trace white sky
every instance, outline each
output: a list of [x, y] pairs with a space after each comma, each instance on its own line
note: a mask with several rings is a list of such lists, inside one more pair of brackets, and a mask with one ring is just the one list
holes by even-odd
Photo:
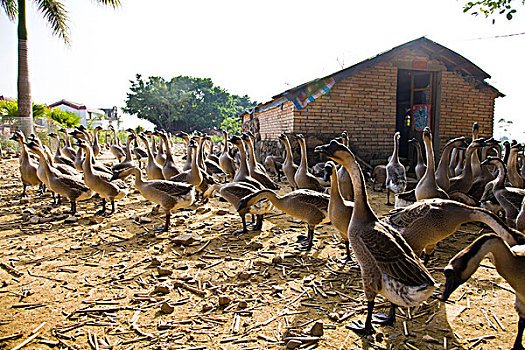
[[[54, 36], [32, 4], [28, 20], [32, 93], [34, 102], [50, 104], [64, 98], [93, 107], [124, 106], [131, 79], [138, 73], [144, 76], [158, 75], [168, 79], [178, 75], [213, 78], [214, 83], [235, 94], [248, 95], [259, 102], [266, 102], [274, 95], [292, 87], [339, 70], [410, 40], [425, 36], [457, 52], [473, 62], [493, 77], [489, 82], [508, 96], [496, 100], [496, 121], [501, 118], [514, 120], [512, 137], [525, 140], [525, 121], [521, 123], [525, 56], [525, 35], [504, 38], [477, 40], [473, 39], [525, 32], [525, 7], [520, 8], [512, 22], [498, 16], [495, 25], [483, 17], [475, 17], [462, 12], [463, 0], [385, 0], [367, 1], [345, 0], [308, 1], [198, 0], [189, 1], [169, 0], [122, 0], [122, 7], [116, 10], [99, 6], [88, 0], [64, 1], [70, 14], [71, 47], [66, 46]], [[17, 51], [16, 26], [1, 12], [0, 17], [0, 95], [16, 98]]]

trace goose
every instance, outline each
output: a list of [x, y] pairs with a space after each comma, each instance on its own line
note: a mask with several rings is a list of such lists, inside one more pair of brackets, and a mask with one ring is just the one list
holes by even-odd
[[133, 166], [133, 159], [132, 159], [130, 147], [131, 147], [131, 142], [136, 139], [136, 135], [132, 133], [130, 133], [127, 137], [125, 153], [126, 153], [126, 156], [124, 160], [117, 164], [112, 167], [111, 169], [113, 173], [121, 171], [132, 166]]
[[205, 158], [217, 164], [218, 166], [219, 162], [219, 159], [217, 155], [215, 153], [215, 143], [212, 137], [207, 135], [206, 140], [210, 143], [209, 152]]
[[23, 190], [19, 197], [24, 197], [26, 194], [26, 190], [27, 186], [35, 186], [42, 185], [43, 183], [37, 174], [37, 170], [38, 166], [30, 157], [27, 149], [25, 143], [25, 139], [24, 134], [17, 130], [9, 139], [16, 141], [20, 144], [21, 150], [19, 161], [19, 168], [22, 182], [23, 186]]
[[372, 180], [372, 191], [377, 192], [376, 188], [376, 184], [380, 184], [380, 190], [382, 190], [385, 185], [386, 179], [386, 165], [379, 165], [375, 166], [370, 176]]
[[261, 183], [249, 175], [249, 172], [247, 162], [247, 157], [246, 152], [244, 147], [244, 143], [239, 136], [234, 135], [230, 138], [229, 142], [230, 142], [239, 149], [240, 161], [240, 165], [233, 179], [233, 182], [243, 182], [248, 183], [254, 186], [259, 189], [263, 189], [265, 187]]
[[219, 157], [219, 164], [222, 170], [232, 179], [234, 178], [236, 170], [236, 167], [234, 161], [229, 152], [229, 149], [228, 134], [225, 130], [221, 130], [224, 138], [224, 146], [222, 150], [221, 154]]
[[[135, 175], [135, 186], [144, 198], [161, 206], [166, 212], [165, 224], [162, 228], [156, 229], [156, 231], [169, 232], [171, 211], [182, 208], [187, 208], [193, 204], [195, 199], [195, 187], [192, 185], [165, 180], [143, 180], [141, 171], [137, 167], [133, 166], [113, 175], [112, 180], [119, 179], [123, 179], [130, 175]], [[167, 143], [167, 138], [165, 142]]]
[[[505, 188], [505, 183], [507, 176], [507, 169], [501, 158], [489, 157], [481, 163], [483, 165], [488, 164], [496, 166], [498, 170], [498, 176], [493, 184], [492, 193], [504, 211], [507, 224], [513, 226], [517, 216], [521, 208], [521, 204], [524, 197], [524, 193], [519, 191], [513, 191], [506, 187]], [[482, 197], [482, 202], [486, 200], [486, 196]]]
[[[474, 179], [478, 178], [480, 176], [481, 172], [481, 163], [479, 157], [478, 151], [476, 150], [472, 155], [470, 159], [470, 161], [472, 169], [472, 175]], [[477, 122], [474, 122], [472, 128], [472, 140], [477, 140], [479, 137], [479, 126]]]
[[522, 148], [522, 145], [516, 144], [510, 147], [510, 151], [507, 163], [508, 179], [509, 182], [512, 187], [524, 188], [524, 181], [518, 171], [518, 154]]
[[48, 180], [47, 184], [50, 190], [60, 195], [69, 199], [71, 203], [71, 210], [67, 213], [74, 215], [77, 211], [76, 201], [79, 201], [91, 198], [93, 195], [93, 191], [82, 182], [82, 181], [75, 177], [63, 174], [54, 168], [50, 167], [46, 159], [43, 149], [38, 146], [36, 142], [32, 141], [27, 144], [28, 148], [35, 152], [39, 156], [40, 162], [43, 163], [46, 175], [45, 176]]
[[416, 177], [418, 181], [422, 178], [425, 173], [427, 167], [424, 160], [422, 153], [421, 146], [417, 139], [413, 138], [408, 141], [408, 142], [412, 144], [413, 144], [416, 149], [417, 157], [417, 163], [415, 167], [415, 171]]
[[463, 170], [460, 175], [450, 179], [450, 185], [447, 191], [448, 195], [456, 191], [464, 193], [468, 193], [471, 188], [473, 183], [473, 179], [472, 164], [471, 160], [474, 154], [479, 148], [490, 145], [483, 140], [485, 139], [475, 139], [470, 143], [465, 152], [465, 165]]
[[[448, 164], [448, 178], [451, 178], [455, 176], [455, 168], [457, 164], [458, 160], [458, 149], [456, 148], [452, 148], [450, 152]], [[448, 141], [444, 148], [439, 162], [438, 169], [436, 176], [437, 180], [440, 176], [439, 174], [438, 176], [439, 169], [441, 169], [441, 163], [445, 158], [445, 153], [447, 145], [453, 140], [449, 140], [451, 141]], [[444, 189], [444, 185], [443, 184], [439, 185]], [[445, 161], [444, 166], [447, 166], [447, 163]], [[464, 146], [465, 147], [467, 147], [466, 142]], [[438, 179], [438, 184], [440, 184], [440, 182]]]
[[364, 335], [373, 334], [372, 317], [376, 294], [381, 294], [391, 302], [389, 316], [376, 316], [375, 321], [384, 324], [392, 324], [395, 320], [395, 311], [396, 305], [409, 307], [418, 305], [430, 297], [436, 286], [434, 280], [402, 236], [390, 226], [379, 220], [368, 203], [367, 194], [363, 175], [354, 155], [347, 147], [333, 140], [329, 144], [316, 147], [319, 152], [325, 154], [328, 158], [343, 165], [350, 174], [354, 188], [354, 208], [348, 229], [348, 234], [351, 246], [355, 256], [360, 266], [365, 295], [367, 299], [367, 314], [365, 322], [355, 321], [346, 327], [359, 334]]
[[[249, 167], [252, 167], [257, 169], [261, 172], [267, 175], [266, 170], [264, 166], [258, 162], [255, 156], [255, 143], [256, 139], [254, 135], [251, 131], [250, 132], [249, 130], [244, 133], [243, 134], [247, 135], [251, 144], [251, 148], [254, 155], [253, 159], [248, 156]], [[248, 148], [247, 151], [249, 151]]]
[[153, 134], [160, 137], [161, 142], [164, 146], [166, 150], [166, 159], [162, 168], [163, 175], [165, 179], [169, 179], [174, 176], [180, 173], [180, 169], [176, 166], [170, 149], [167, 135], [163, 132], [155, 131]]
[[161, 140], [159, 136], [159, 145], [157, 149], [156, 142], [156, 138], [154, 133], [152, 132], [148, 132], [148, 135], [151, 137], [152, 141], [152, 150], [155, 155], [155, 159], [159, 165], [164, 166], [164, 164], [166, 160], [166, 155], [164, 151], [164, 147], [162, 139]]
[[446, 278], [445, 287], [440, 297], [441, 300], [446, 301], [449, 297], [457, 288], [471, 277], [480, 265], [483, 258], [489, 253], [491, 253], [496, 270], [509, 284], [515, 292], [515, 308], [519, 317], [517, 333], [512, 349], [515, 350], [523, 350], [522, 338], [525, 327], [525, 246], [522, 245], [510, 247], [501, 237], [493, 234], [485, 234], [477, 239], [471, 244], [451, 259], [443, 271]]
[[154, 157], [148, 141], [144, 133], [140, 133], [139, 138], [143, 141], [146, 146], [147, 156], [148, 154], [148, 160], [145, 168], [148, 180], [163, 180], [164, 178], [162, 171], [162, 167], [156, 161]]
[[197, 154], [199, 162], [199, 166], [201, 166], [205, 172], [209, 174], [210, 176], [214, 176], [218, 177], [221, 181], [225, 179], [227, 175], [221, 168], [219, 164], [213, 160], [208, 157], [204, 158], [205, 141], [211, 141], [211, 137], [208, 135], [203, 135], [200, 142], [199, 146], [199, 150]]
[[192, 151], [189, 146], [190, 140], [189, 135], [182, 131], [175, 135], [176, 137], [181, 138], [183, 139], [186, 145], [186, 158], [185, 163], [182, 169], [183, 172], [191, 169], [192, 163]]
[[[465, 153], [466, 148], [459, 147], [461, 148], [457, 148], [458, 152], [456, 165], [454, 169], [454, 175], [452, 178], [459, 176], [462, 174], [465, 164], [466, 164], [465, 159]], [[448, 193], [448, 188], [447, 191]]]
[[282, 166], [282, 159], [279, 157], [267, 153], [264, 162], [265, 168], [269, 171], [273, 173], [277, 176], [277, 182], [281, 182]]
[[330, 197], [328, 207], [328, 216], [332, 225], [338, 230], [340, 241], [344, 243], [346, 255], [344, 262], [352, 261], [350, 253], [348, 234], [348, 227], [352, 214], [354, 203], [343, 198], [339, 190], [338, 172], [335, 165], [331, 160], [325, 163], [325, 173], [327, 177], [330, 177], [330, 191], [329, 193]]
[[308, 189], [316, 191], [323, 192], [325, 189], [320, 183], [318, 179], [313, 175], [309, 172], [308, 168], [307, 153], [307, 149], [305, 139], [302, 134], [297, 134], [296, 136], [300, 146], [301, 154], [301, 161], [294, 178], [295, 182], [300, 189]]
[[257, 219], [256, 224], [251, 228], [254, 230], [259, 232], [262, 228], [264, 215], [272, 210], [273, 206], [269, 200], [262, 200], [248, 207], [242, 209], [238, 209], [242, 198], [246, 197], [258, 191], [256, 187], [247, 183], [237, 182], [238, 183], [213, 184], [204, 192], [203, 199], [206, 200], [216, 191], [220, 196], [226, 200], [237, 210], [242, 222], [242, 229], [237, 230], [236, 233], [247, 233], [246, 214], [256, 215]]
[[187, 183], [195, 186], [199, 186], [203, 180], [202, 172], [198, 166], [198, 162], [196, 160], [196, 156], [191, 157], [192, 153], [195, 155], [197, 154], [197, 146], [194, 141], [195, 140], [190, 140], [188, 144], [188, 156], [192, 161], [189, 169], [180, 173], [169, 179], [170, 181]]
[[[337, 171], [338, 171], [339, 190], [343, 198], [348, 201], [353, 201], [353, 187], [350, 176], [347, 170], [343, 166], [339, 166]], [[348, 132], [344, 131], [341, 135], [342, 144], [350, 149], [349, 142]], [[384, 185], [384, 179], [383, 182]]]
[[109, 128], [113, 133], [113, 139], [112, 143], [110, 147], [110, 151], [119, 162], [122, 162], [126, 157], [126, 153], [122, 148], [120, 145], [120, 141], [117, 135], [116, 131], [112, 125], [110, 125]]
[[136, 137], [133, 140], [133, 153], [138, 163], [139, 169], [140, 169], [142, 165], [147, 163], [148, 159], [147, 151], [143, 148], [138, 146], [137, 138], [137, 134], [135, 130], [131, 128], [129, 128], [125, 131], [132, 134]]
[[48, 136], [57, 140], [57, 145], [56, 152], [54, 158], [55, 163], [60, 163], [65, 164], [69, 166], [74, 167], [74, 162], [68, 157], [63, 154], [62, 153], [62, 148], [60, 143], [60, 139], [57, 133], [49, 133]]
[[467, 205], [453, 200], [439, 199], [431, 199], [414, 203], [414, 204], [399, 211], [391, 213], [383, 220], [400, 232], [406, 241], [411, 247], [415, 254], [419, 256], [423, 253], [424, 260], [426, 264], [433, 253], [437, 243], [456, 232], [461, 225], [470, 222], [480, 222], [485, 224], [502, 237], [511, 245], [520, 244], [525, 244], [525, 236], [516, 230], [507, 226], [501, 219], [491, 212], [485, 209]]
[[329, 221], [328, 212], [329, 196], [322, 193], [306, 189], [296, 190], [285, 194], [281, 196], [272, 190], [268, 189], [264, 189], [258, 191], [243, 198], [239, 204], [238, 211], [243, 210], [257, 203], [263, 199], [267, 199], [278, 209], [289, 215], [307, 223], [308, 229], [308, 234], [306, 244], [299, 250], [309, 250], [312, 248], [315, 228], [317, 225], [325, 223]]
[[[111, 177], [112, 171], [109, 167], [102, 163], [98, 161], [93, 157], [91, 158], [94, 171], [105, 173]], [[83, 163], [85, 159], [83, 156], [83, 151], [80, 147], [76, 154], [74, 161], [74, 166], [77, 171], [83, 172]], [[73, 130], [70, 134], [72, 136], [76, 139], [80, 139], [89, 143], [87, 136], [83, 133], [77, 130]]]
[[[493, 181], [495, 178], [494, 174], [490, 171], [489, 166], [485, 165], [486, 166], [481, 166], [481, 173], [479, 177], [474, 180], [471, 188], [467, 194], [474, 199], [479, 202], [484, 192], [485, 188], [489, 182]], [[499, 142], [494, 140], [487, 140], [487, 143], [491, 143], [491, 146], [483, 147], [482, 152], [481, 160], [484, 161], [487, 157], [488, 151], [495, 146], [499, 146]]]
[[438, 186], [435, 173], [435, 164], [433, 147], [432, 140], [432, 136], [430, 128], [426, 127], [423, 131], [423, 140], [425, 147], [427, 163], [424, 170], [424, 174], [416, 186], [415, 191], [415, 197], [417, 201], [425, 199], [437, 198], [441, 198], [445, 199], [449, 198], [446, 192]]
[[93, 132], [93, 142], [92, 146], [93, 154], [92, 154], [94, 158], [98, 157], [101, 151], [101, 148], [99, 142], [98, 134], [101, 129], [102, 131], [102, 127], [99, 125], [97, 126], [96, 126]]
[[399, 162], [398, 152], [399, 146], [400, 132], [396, 132], [394, 135], [394, 148], [393, 153], [389, 162], [386, 166], [386, 178], [387, 200], [387, 205], [392, 205], [389, 200], [391, 191], [397, 194], [404, 192], [407, 184], [406, 173], [405, 167]]
[[[77, 144], [86, 154], [86, 158], [83, 163], [84, 181], [87, 186], [102, 198], [101, 209], [94, 214], [97, 215], [103, 215], [109, 217], [115, 213], [115, 200], [124, 198], [128, 194], [129, 187], [124, 181], [110, 181], [112, 177], [104, 173], [97, 172], [93, 169], [92, 162], [92, 150], [85, 140], [78, 139]], [[111, 211], [106, 214], [106, 202], [111, 201]]]
[[283, 171], [289, 184], [293, 190], [298, 189], [298, 187], [295, 181], [295, 176], [298, 166], [294, 163], [293, 159], [293, 155], [290, 143], [288, 137], [284, 134], [280, 134], [279, 139], [283, 144], [285, 148], [286, 152], [285, 159], [283, 165]]
[[250, 176], [261, 183], [265, 187], [276, 191], [280, 187], [276, 185], [265, 172], [260, 171], [258, 167], [256, 166], [254, 148], [253, 150], [253, 145], [247, 134], [243, 134], [241, 138], [245, 143], [249, 161], [248, 164], [248, 169]]
[[56, 132], [62, 132], [64, 135], [65, 146], [62, 149], [62, 153], [66, 156], [72, 160], [74, 160], [76, 156], [76, 150], [72, 147], [68, 132], [65, 128], [61, 128]]

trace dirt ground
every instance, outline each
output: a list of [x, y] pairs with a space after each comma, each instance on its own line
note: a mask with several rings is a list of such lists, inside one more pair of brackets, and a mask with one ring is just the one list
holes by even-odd
[[[75, 349], [263, 349], [284, 348], [283, 336], [291, 334], [310, 338], [307, 331], [318, 319], [324, 323], [324, 334], [319, 342], [302, 344], [301, 349], [507, 349], [512, 346], [517, 326], [517, 316], [513, 308], [514, 294], [507, 283], [497, 274], [488, 258], [472, 279], [453, 294], [450, 302], [444, 303], [432, 298], [418, 310], [399, 309], [395, 326], [376, 327], [376, 336], [361, 338], [345, 327], [350, 321], [365, 318], [365, 306], [358, 267], [354, 264], [342, 264], [338, 260], [343, 254], [343, 247], [334, 236], [336, 229], [327, 224], [317, 228], [314, 246], [310, 252], [298, 252], [296, 235], [305, 232], [305, 225], [277, 211], [268, 216], [262, 231], [243, 234], [234, 233], [240, 226], [240, 219], [228, 203], [215, 198], [202, 207], [173, 213], [170, 233], [153, 234], [153, 228], [164, 223], [163, 214], [152, 214], [153, 205], [134, 191], [118, 203], [118, 213], [100, 222], [93, 220], [95, 199], [80, 203], [75, 222], [59, 218], [62, 212], [69, 209], [69, 203], [52, 208], [50, 195], [38, 196], [35, 189], [28, 189], [29, 202], [25, 203], [14, 197], [21, 192], [17, 159], [0, 161], [0, 348], [11, 349], [30, 338], [24, 349], [68, 348]], [[462, 227], [456, 234], [440, 243], [429, 269], [438, 282], [444, 282], [441, 270], [452, 256], [478, 236], [482, 227], [471, 224]], [[384, 205], [386, 195], [369, 191], [372, 204], [378, 214], [384, 214], [391, 208]], [[177, 245], [173, 239], [181, 234], [189, 234], [195, 241], [187, 246]], [[378, 299], [378, 304], [386, 311], [387, 304]], [[290, 190], [283, 184], [281, 192]]]

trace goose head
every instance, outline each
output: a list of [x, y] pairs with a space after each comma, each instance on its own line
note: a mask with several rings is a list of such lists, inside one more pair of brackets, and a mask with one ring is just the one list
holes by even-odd
[[240, 136], [234, 135], [228, 141], [234, 145], [238, 147], [241, 145], [242, 145], [242, 140]]
[[331, 176], [335, 170], [335, 164], [331, 161], [329, 161], [325, 163], [324, 168], [323, 180], [328, 182]]
[[349, 149], [341, 143], [337, 142], [336, 140], [332, 140], [329, 144], [327, 144], [315, 147], [314, 152], [326, 155], [330, 159], [335, 161], [341, 164], [349, 157], [353, 157], [353, 155]]

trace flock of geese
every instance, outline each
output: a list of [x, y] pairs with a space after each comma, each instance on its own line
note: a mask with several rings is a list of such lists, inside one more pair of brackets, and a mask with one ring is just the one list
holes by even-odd
[[[465, 222], [482, 222], [494, 233], [482, 235], [453, 258], [444, 270], [446, 279], [444, 290], [438, 297], [445, 301], [455, 289], [469, 279], [487, 254], [492, 253], [498, 273], [516, 290], [516, 309], [519, 315], [518, 330], [513, 349], [523, 349], [522, 337], [525, 326], [525, 234], [524, 182], [525, 176], [525, 162], [518, 144], [487, 139], [478, 137], [479, 129], [474, 123], [471, 143], [464, 137], [452, 139], [445, 145], [436, 167], [431, 131], [427, 128], [422, 135], [425, 158], [418, 140], [412, 140], [418, 155], [415, 170], [418, 182], [414, 189], [407, 191], [406, 167], [399, 160], [399, 133], [394, 134], [394, 150], [386, 166], [377, 166], [372, 173], [373, 191], [378, 184], [387, 188], [387, 203], [390, 204], [390, 191], [396, 194], [396, 208], [383, 218], [378, 217], [369, 204], [364, 174], [356, 157], [349, 147], [349, 135], [345, 132], [328, 144], [315, 147], [315, 151], [330, 160], [314, 167], [323, 171], [322, 177], [313, 174], [308, 165], [306, 139], [301, 135], [296, 135], [301, 154], [299, 166], [294, 163], [293, 152], [288, 135], [278, 136], [286, 151], [284, 159], [267, 154], [264, 164], [280, 178], [281, 171], [293, 190], [278, 192], [279, 187], [255, 156], [255, 137], [249, 132], [229, 137], [223, 130], [224, 140], [217, 151], [212, 138], [202, 133], [191, 135], [181, 132], [174, 136], [184, 140], [186, 148], [185, 164], [180, 168], [173, 156], [171, 135], [163, 131], [139, 133], [129, 129], [124, 147], [114, 129], [112, 141], [99, 142], [100, 127], [91, 132], [81, 126], [69, 132], [63, 129], [48, 135], [57, 145], [54, 155], [37, 137], [31, 136], [26, 140], [21, 132], [15, 132], [11, 138], [21, 145], [20, 168], [24, 197], [28, 186], [40, 186], [40, 191], [50, 190], [57, 205], [63, 196], [71, 202], [70, 214], [76, 214], [76, 202], [98, 195], [102, 200], [97, 215], [111, 216], [116, 211], [115, 202], [127, 195], [130, 186], [122, 180], [133, 175], [135, 187], [144, 197], [166, 211], [165, 223], [158, 231], [169, 231], [171, 211], [189, 207], [197, 202], [205, 203], [214, 193], [230, 203], [240, 216], [243, 225], [237, 232], [262, 229], [264, 215], [276, 208], [307, 224], [307, 235], [299, 235], [300, 250], [309, 250], [313, 247], [315, 227], [324, 223], [332, 222], [345, 246], [345, 261], [352, 260], [352, 252], [360, 267], [368, 311], [365, 321], [353, 321], [347, 327], [361, 335], [373, 334], [372, 322], [387, 325], [394, 323], [397, 306], [416, 307], [433, 295], [437, 286], [433, 277], [426, 268], [438, 242], [451, 235]], [[392, 303], [388, 314], [373, 314], [375, 297], [380, 294]], [[118, 161], [112, 168], [96, 159], [105, 150], [109, 150]], [[252, 223], [247, 223], [247, 214], [252, 214]], [[107, 202], [111, 202], [111, 211], [106, 211]], [[139, 138], [145, 147], [138, 145]]]

